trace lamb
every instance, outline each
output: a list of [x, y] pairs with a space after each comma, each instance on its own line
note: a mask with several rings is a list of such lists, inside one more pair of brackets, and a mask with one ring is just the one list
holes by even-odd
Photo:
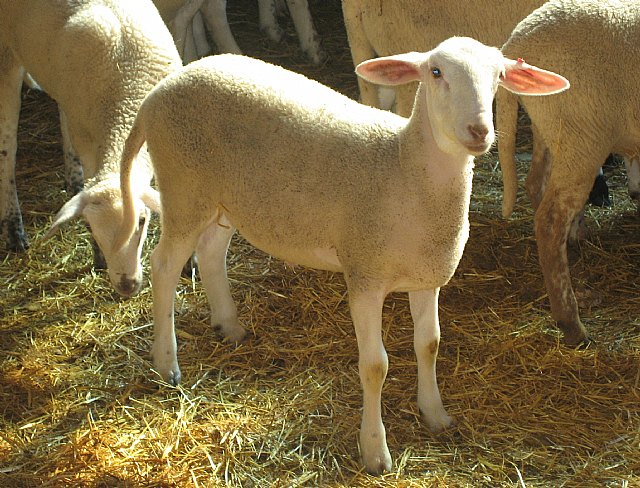
[[[88, 223], [99, 246], [105, 254], [108, 265], [118, 267], [136, 265], [146, 230], [149, 212], [146, 206], [155, 207], [154, 193], [141, 194], [135, 205], [135, 213], [139, 224], [135, 232], [136, 239], [117, 253], [111, 253], [111, 241], [120, 224], [121, 214], [119, 179], [119, 165], [123, 144], [144, 97], [159, 80], [182, 65], [172, 39], [151, 0], [138, 0], [135, 4], [113, 0], [20, 0], [0, 0], [0, 97], [3, 123], [0, 127], [0, 181], [2, 185], [0, 196], [0, 227], [11, 251], [20, 251], [28, 248], [28, 241], [24, 231], [15, 184], [16, 135], [20, 104], [20, 89], [26, 69], [51, 97], [56, 100], [63, 113], [63, 132], [67, 132], [81, 161], [85, 180], [84, 189], [70, 199], [56, 215], [46, 237], [50, 236], [65, 222], [82, 215]], [[148, 186], [153, 172], [142, 151], [134, 167], [136, 178]], [[136, 291], [123, 281], [118, 288], [128, 294]]]
[[[176, 44], [185, 64], [202, 56], [208, 49], [201, 15], [203, 16], [209, 31], [219, 51], [240, 54], [241, 50], [231, 32], [226, 15], [226, 0], [154, 0], [164, 19], [171, 28]], [[277, 21], [277, 16], [281, 14], [288, 8], [298, 35], [301, 49], [314, 64], [320, 64], [326, 57], [312, 19], [307, 0], [286, 0], [286, 6], [284, 0], [258, 0], [260, 29], [274, 42], [281, 42], [284, 33]], [[199, 30], [203, 33], [198, 35]]]
[[[542, 5], [545, 0], [515, 0], [499, 2], [488, 0], [469, 2], [454, 2], [447, 0], [431, 0], [427, 2], [414, 0], [344, 0], [342, 4], [345, 24], [354, 65], [379, 55], [386, 56], [412, 50], [426, 50], [452, 35], [467, 35], [489, 45], [502, 46], [517, 23], [535, 9]], [[360, 100], [365, 104], [380, 108], [392, 108], [393, 98], [379, 92], [376, 86], [359, 77]], [[396, 87], [394, 112], [406, 117], [410, 115], [415, 95], [415, 84]], [[605, 180], [602, 176], [594, 185], [594, 199], [609, 193]], [[534, 137], [534, 151], [537, 143]]]
[[[388, 56], [412, 50], [423, 51], [431, 48], [452, 35], [470, 36], [488, 45], [501, 46], [519, 21], [542, 4], [545, 0], [517, 0], [498, 2], [487, 0], [468, 2], [458, 2], [447, 0], [360, 0], [342, 0], [344, 20], [354, 65], [377, 56]], [[407, 118], [411, 112], [416, 88], [413, 84], [397, 87], [395, 112]], [[358, 78], [361, 102], [382, 109], [377, 87], [364, 79]]]
[[568, 82], [558, 75], [505, 58], [497, 51], [469, 38], [450, 38], [428, 53], [410, 53], [364, 62], [356, 71], [372, 82], [393, 85], [420, 81], [416, 105], [410, 119], [360, 104], [314, 81], [278, 67], [243, 56], [221, 55], [197, 61], [159, 83], [143, 104], [125, 146], [121, 172], [124, 221], [113, 249], [127, 244], [135, 226], [132, 192], [147, 192], [149, 188], [133, 188], [128, 174], [133, 158], [146, 139], [160, 193], [162, 234], [151, 258], [155, 337], [152, 352], [156, 370], [173, 385], [182, 379], [176, 355], [173, 306], [180, 269], [195, 248], [199, 260], [201, 276], [211, 307], [212, 323], [228, 341], [242, 341], [246, 331], [239, 322], [226, 277], [225, 254], [236, 227], [248, 241], [276, 257], [305, 266], [343, 273], [347, 284], [351, 313], [357, 336], [364, 408], [360, 436], [364, 465], [369, 472], [380, 473], [392, 467], [381, 415], [381, 391], [388, 364], [381, 336], [381, 316], [384, 297], [392, 291], [408, 291], [415, 328], [415, 349], [418, 360], [418, 405], [428, 426], [435, 431], [449, 426], [452, 421], [443, 406], [436, 382], [435, 363], [439, 344], [438, 293], [455, 272], [468, 236], [468, 216], [474, 157], [487, 151], [493, 142], [492, 101], [499, 84], [522, 95], [553, 93], [568, 88]]
[[[571, 226], [585, 204], [594, 178], [607, 154], [616, 153], [627, 156], [630, 169], [640, 153], [640, 127], [637, 117], [640, 105], [635, 96], [638, 90], [638, 81], [633, 77], [603, 76], [602, 66], [605, 61], [611, 72], [621, 73], [635, 68], [640, 60], [640, 2], [633, 0], [552, 0], [532, 13], [518, 25], [502, 49], [505, 56], [517, 54], [530, 62], [543, 62], [551, 69], [561, 72], [571, 80], [573, 89], [554, 98], [521, 98], [521, 102], [530, 116], [536, 139], [544, 142], [534, 153], [526, 186], [535, 209], [535, 233], [544, 280], [550, 301], [552, 317], [563, 332], [566, 344], [575, 345], [588, 343], [590, 339], [580, 318], [577, 302], [572, 288], [566, 248]], [[513, 209], [517, 187], [514, 155], [517, 97], [503, 92], [497, 96], [497, 125], [501, 135], [498, 146], [504, 181], [503, 215], [508, 216]]]

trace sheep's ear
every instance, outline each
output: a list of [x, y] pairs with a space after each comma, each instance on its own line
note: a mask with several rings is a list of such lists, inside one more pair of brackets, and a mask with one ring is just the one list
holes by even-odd
[[521, 95], [549, 95], [559, 93], [566, 90], [570, 87], [569, 81], [561, 75], [527, 64], [521, 58], [516, 61], [505, 58], [505, 71], [500, 80], [500, 84], [505, 88], [514, 93]]
[[[406, 53], [398, 55], [378, 58], [365, 61], [359, 64], [356, 68], [356, 73], [364, 79], [370, 82], [383, 85], [398, 85], [421, 80], [420, 62], [424, 61], [425, 53]], [[418, 61], [418, 55], [422, 58]]]
[[140, 197], [144, 204], [154, 212], [160, 215], [161, 211], [161, 207], [159, 193], [154, 189], [148, 186], [143, 192]]
[[52, 237], [59, 229], [61, 225], [73, 219], [81, 216], [84, 209], [88, 202], [87, 192], [81, 191], [64, 204], [63, 206], [56, 215], [51, 226], [43, 238], [45, 241]]

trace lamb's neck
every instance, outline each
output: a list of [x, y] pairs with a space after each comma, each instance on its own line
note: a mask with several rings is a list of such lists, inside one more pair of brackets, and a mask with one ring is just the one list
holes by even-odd
[[416, 95], [416, 99], [413, 111], [406, 126], [399, 136], [401, 163], [405, 172], [414, 174], [418, 177], [423, 174], [431, 181], [441, 183], [467, 176], [472, 171], [474, 163], [474, 157], [466, 153], [451, 154], [440, 149], [435, 139], [427, 108], [427, 103], [424, 95], [422, 86], [420, 86]]

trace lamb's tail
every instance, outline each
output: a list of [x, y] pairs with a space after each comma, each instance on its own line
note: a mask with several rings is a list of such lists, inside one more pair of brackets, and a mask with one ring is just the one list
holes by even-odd
[[502, 206], [502, 214], [504, 218], [508, 218], [513, 211], [516, 201], [518, 182], [515, 159], [515, 152], [518, 108], [518, 100], [516, 95], [504, 89], [499, 89], [496, 98], [496, 123], [498, 134], [498, 149], [499, 161], [502, 173], [504, 190]]
[[131, 179], [134, 161], [145, 141], [145, 135], [141, 109], [138, 114], [127, 138], [125, 142], [120, 165], [120, 181], [123, 215], [123, 219], [113, 242], [113, 249], [115, 253], [122, 248], [129, 240], [133, 234], [136, 228], [136, 215], [134, 201], [131, 186]]

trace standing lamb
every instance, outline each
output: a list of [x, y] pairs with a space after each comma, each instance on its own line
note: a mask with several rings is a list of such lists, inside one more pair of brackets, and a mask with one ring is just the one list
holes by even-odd
[[[128, 2], [110, 0], [0, 0], [0, 98], [1, 102], [0, 149], [0, 227], [10, 249], [16, 251], [24, 250], [28, 245], [22, 222], [15, 184], [16, 135], [20, 105], [20, 89], [26, 69], [43, 89], [57, 102], [65, 117], [65, 128], [82, 163], [85, 182], [84, 189], [68, 201], [55, 217], [49, 235], [64, 222], [81, 216], [86, 219], [99, 246], [105, 254], [108, 266], [131, 268], [131, 263], [138, 263], [140, 248], [146, 231], [148, 211], [142, 202], [136, 201], [136, 221], [140, 224], [130, 245], [116, 253], [110, 253], [113, 236], [122, 221], [119, 182], [119, 166], [124, 142], [144, 97], [158, 81], [182, 65], [172, 39], [151, 0]], [[153, 172], [143, 157], [134, 168], [143, 185], [147, 186]], [[152, 193], [138, 195], [150, 206], [155, 206]], [[123, 280], [119, 288], [129, 294], [135, 291]]]
[[[578, 306], [571, 284], [566, 247], [571, 225], [587, 200], [591, 186], [602, 162], [609, 153], [618, 153], [637, 160], [640, 150], [640, 103], [636, 97], [639, 87], [636, 77], [612, 75], [633, 72], [640, 62], [640, 2], [633, 0], [554, 0], [535, 11], [518, 25], [503, 48], [505, 56], [517, 54], [532, 63], [541, 63], [566, 75], [572, 81], [572, 89], [555, 98], [524, 98], [520, 101], [530, 116], [537, 138], [545, 143], [534, 154], [526, 184], [535, 208], [535, 232], [541, 266], [554, 320], [563, 332], [565, 341], [572, 345], [588, 342], [589, 338], [579, 316]], [[517, 187], [514, 156], [517, 97], [503, 92], [497, 98], [497, 124], [501, 134], [498, 146], [504, 181], [503, 215], [508, 216], [513, 209]], [[604, 74], [602, 69], [605, 64], [608, 68]]]
[[439, 344], [438, 293], [455, 272], [468, 236], [468, 216], [474, 157], [487, 151], [493, 142], [492, 101], [499, 84], [520, 94], [545, 94], [563, 90], [569, 85], [563, 77], [504, 58], [499, 51], [468, 38], [451, 38], [432, 51], [371, 60], [358, 66], [357, 73], [373, 82], [392, 85], [420, 81], [416, 105], [410, 119], [359, 104], [314, 81], [278, 67], [243, 56], [221, 55], [195, 62], [160, 83], [145, 100], [124, 149], [121, 178], [125, 220], [115, 247], [128, 242], [135, 225], [132, 191], [147, 192], [148, 188], [132, 188], [128, 174], [132, 159], [146, 139], [161, 198], [162, 236], [151, 258], [155, 323], [153, 353], [155, 369], [169, 382], [178, 384], [181, 375], [176, 355], [173, 307], [180, 268], [195, 248], [199, 260], [201, 276], [211, 306], [212, 322], [229, 341], [241, 341], [244, 336], [226, 277], [225, 254], [236, 227], [248, 241], [276, 257], [305, 266], [344, 273], [359, 350], [359, 367], [364, 405], [360, 438], [365, 469], [376, 474], [392, 467], [381, 415], [381, 390], [389, 366], [381, 335], [381, 318], [384, 296], [393, 291], [408, 291], [415, 328], [415, 350], [418, 360], [418, 405], [428, 426], [435, 431], [452, 423], [443, 406], [437, 386], [435, 364]]
[[[410, 51], [426, 51], [452, 35], [472, 37], [488, 45], [501, 46], [519, 21], [542, 4], [546, 0], [510, 0], [497, 2], [493, 0], [478, 0], [465, 2], [445, 0], [342, 0], [344, 20], [354, 65], [379, 56], [388, 56]], [[396, 103], [395, 112], [406, 117], [410, 115], [414, 100], [416, 84], [396, 87]], [[364, 79], [358, 78], [361, 102], [371, 106], [381, 108], [377, 87]]]

